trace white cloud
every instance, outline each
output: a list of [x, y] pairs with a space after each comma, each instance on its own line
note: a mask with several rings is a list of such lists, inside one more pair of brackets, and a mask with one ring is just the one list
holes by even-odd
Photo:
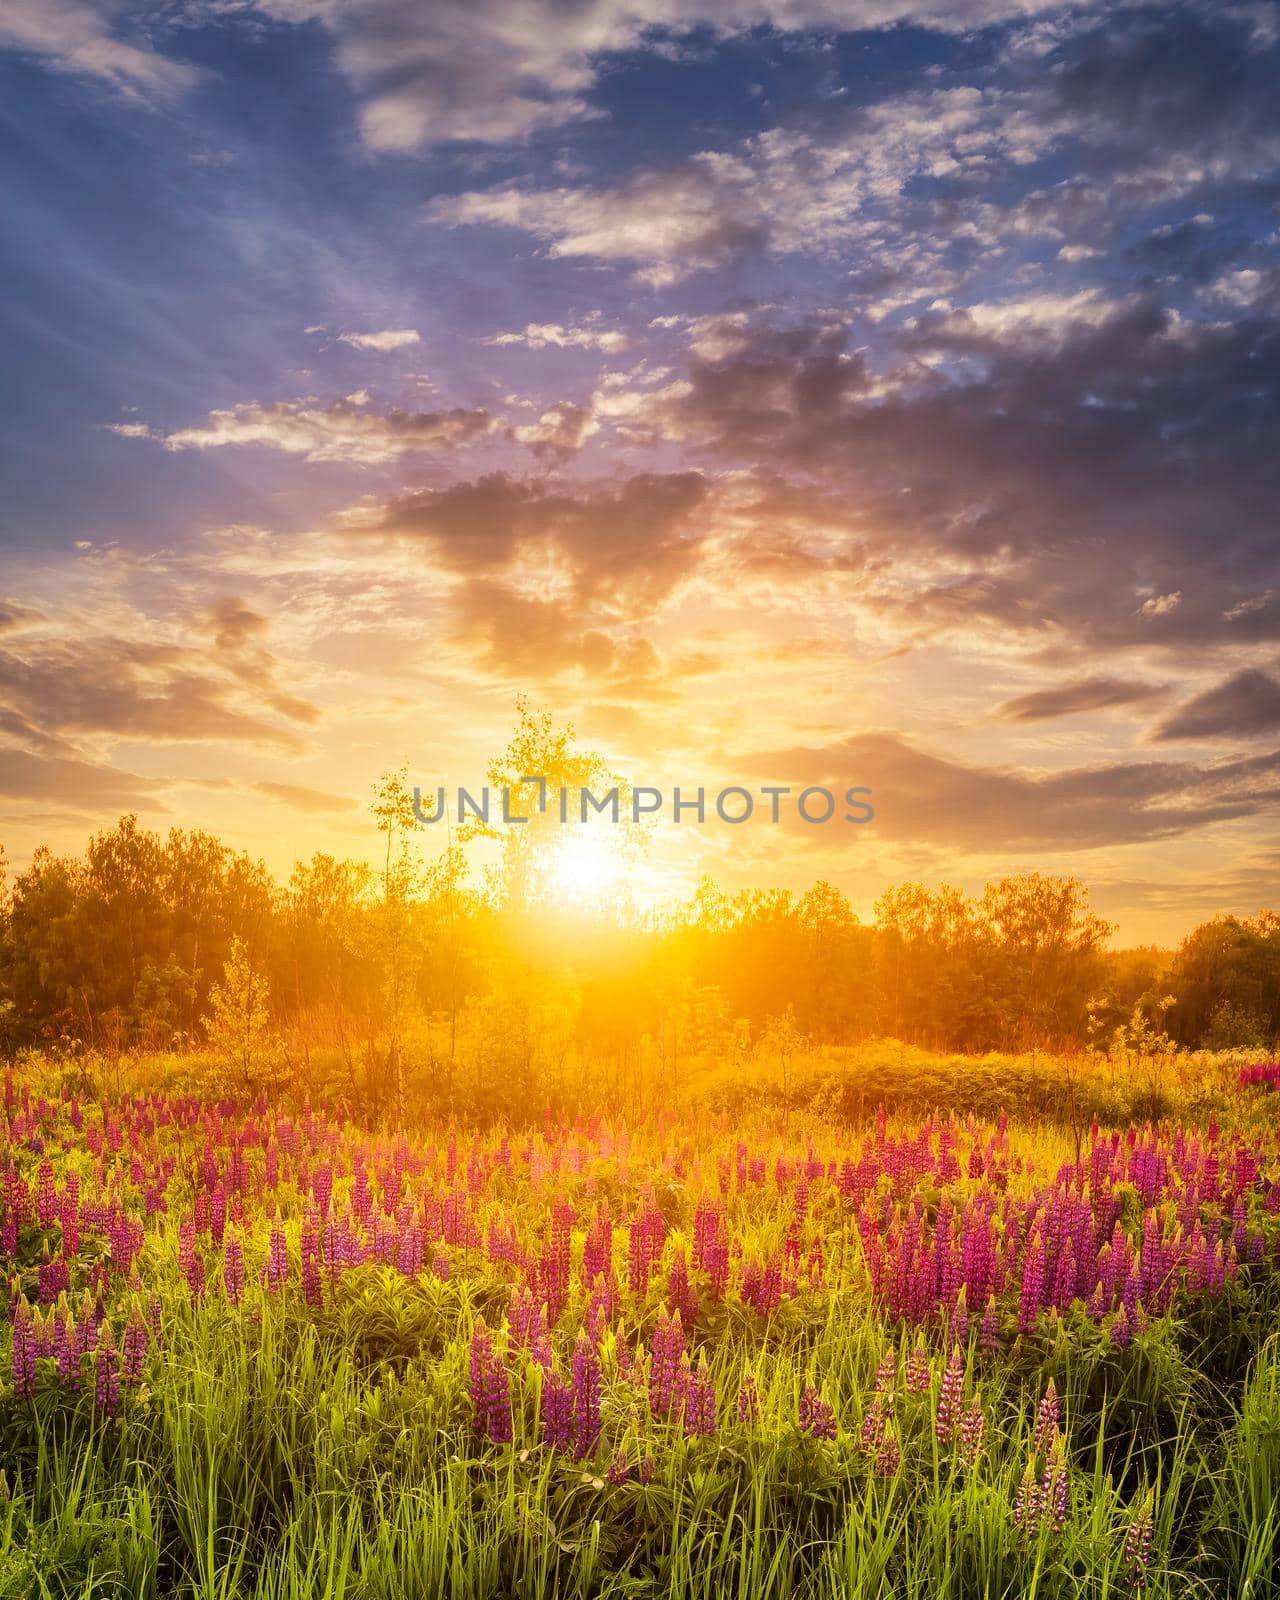
[[488, 338], [485, 343], [496, 346], [522, 345], [535, 350], [550, 348], [577, 348], [598, 350], [607, 353], [623, 353], [629, 346], [629, 341], [624, 332], [590, 326], [565, 327], [559, 324], [539, 324], [529, 323], [521, 332], [503, 332]]
[[5, 0], [0, 7], [0, 47], [34, 55], [55, 70], [102, 81], [119, 92], [132, 96], [147, 95], [165, 98], [176, 94], [196, 80], [195, 70], [114, 36], [112, 26], [117, 6], [85, 0]]
[[391, 329], [371, 332], [345, 332], [338, 335], [339, 341], [360, 350], [367, 351], [388, 352], [420, 343], [420, 333], [415, 329]]
[[395, 409], [384, 413], [367, 410], [368, 393], [361, 391], [324, 407], [314, 402], [249, 403], [211, 412], [202, 424], [165, 435], [164, 448], [174, 451], [239, 446], [259, 446], [302, 457], [310, 462], [344, 461], [361, 464], [379, 464], [410, 453], [450, 451], [493, 432], [494, 420], [484, 409], [460, 409], [416, 414]]

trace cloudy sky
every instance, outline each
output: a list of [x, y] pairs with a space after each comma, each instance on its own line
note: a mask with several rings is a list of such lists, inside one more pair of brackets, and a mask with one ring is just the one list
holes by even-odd
[[129, 808], [151, 826], [208, 826], [281, 868], [315, 848], [367, 854], [369, 783], [401, 760], [424, 782], [478, 783], [526, 691], [638, 783], [869, 784], [878, 813], [870, 827], [688, 828], [657, 841], [653, 881], [837, 882], [865, 912], [884, 884], [907, 877], [966, 883], [1025, 867], [1078, 872], [1125, 939], [1173, 939], [1210, 912], [1280, 902], [1280, 12], [1274, 4], [1110, 5], [1029, 0], [5, 0], [0, 9], [0, 477], [0, 836], [18, 866], [41, 839], [70, 848]]

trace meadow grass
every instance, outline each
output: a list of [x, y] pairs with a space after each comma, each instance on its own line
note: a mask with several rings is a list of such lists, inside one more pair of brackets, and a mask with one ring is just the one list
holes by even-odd
[[[1177, 1130], [1133, 1130], [1106, 1202], [1142, 1247], [1147, 1216], [1162, 1216], [1170, 1278], [1128, 1322], [1122, 1284], [1109, 1303], [1070, 1291], [1096, 1272], [1081, 1260], [1059, 1301], [1047, 1287], [1029, 1319], [1021, 1303], [1053, 1184], [1077, 1198], [1090, 1190], [1069, 1130], [1027, 1120], [1000, 1132], [980, 1122], [843, 1126], [799, 1112], [786, 1126], [718, 1116], [475, 1134], [440, 1126], [383, 1135], [314, 1116], [144, 1097], [92, 1107], [38, 1079], [19, 1085], [2, 1162], [13, 1358], [0, 1399], [0, 1596], [360, 1597], [862, 1597], [1269, 1596], [1280, 1591], [1275, 1554], [1280, 1466], [1280, 1280], [1271, 1185], [1280, 1168], [1254, 1101], [1241, 1101], [1237, 1127], [1182, 1131], [1206, 1144], [1144, 1204], [1129, 1177], [1133, 1149], [1169, 1159]], [[995, 1340], [944, 1281], [919, 1315], [890, 1315], [866, 1223], [922, 1220], [940, 1260], [944, 1203], [982, 1208], [1019, 1195], [992, 1238], [1017, 1255], [997, 1296]], [[716, 1397], [714, 1431], [691, 1432], [688, 1409], [654, 1410], [655, 1332], [682, 1291], [674, 1257], [694, 1260], [698, 1207], [713, 1202], [731, 1245], [727, 1280], [717, 1293], [715, 1264], [691, 1267], [682, 1384], [704, 1364]], [[549, 1441], [545, 1391], [586, 1341], [599, 1368], [598, 1437], [585, 1452]], [[480, 1323], [494, 1332], [508, 1390], [501, 1437], [483, 1427], [473, 1366]], [[103, 1325], [119, 1347], [130, 1324], [147, 1329], [144, 1369], [111, 1400]], [[511, 1306], [528, 1283], [549, 1289], [545, 1357], [516, 1337]], [[583, 1278], [590, 1224], [607, 1214], [613, 1298], [603, 1313]], [[1060, 1515], [1016, 1521], [1020, 1492], [1046, 1478], [1059, 1451], [1068, 1476]], [[40, 1334], [33, 1386], [19, 1394], [19, 1321], [33, 1314]], [[839, 1189], [839, 1159], [861, 1151], [878, 1168], [868, 1194]], [[949, 1382], [982, 1438], [972, 1452], [942, 1422]], [[69, 1379], [54, 1347], [70, 1325], [99, 1330]], [[781, 1285], [761, 1310], [748, 1267], [778, 1262]], [[803, 1427], [807, 1392], [832, 1408], [834, 1439]], [[567, 1277], [556, 1290], [555, 1207], [567, 1211]], [[271, 1228], [283, 1232], [287, 1277], [267, 1283]], [[988, 1154], [984, 1173], [949, 1163], [948, 1143]], [[636, 1223], [659, 1216], [663, 1235], [650, 1262]], [[244, 1251], [244, 1287], [227, 1267], [231, 1240]], [[1145, 1510], [1150, 1512], [1149, 1554], [1132, 1558]], [[1053, 1428], [1036, 1439], [1052, 1380]], [[303, 1269], [320, 1218], [313, 1278]]]

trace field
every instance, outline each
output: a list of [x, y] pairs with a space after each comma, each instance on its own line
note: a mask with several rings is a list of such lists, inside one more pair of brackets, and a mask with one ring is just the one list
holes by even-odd
[[[1106, 1127], [1088, 1102], [1153, 1092], [1140, 1066], [1085, 1075], [1069, 1062], [970, 1064], [979, 1099], [1021, 1082], [1006, 1114], [922, 1114], [907, 1093], [929, 1058], [898, 1050], [900, 1107], [820, 1114], [809, 1104], [690, 1108], [631, 1127], [604, 1118], [480, 1132], [443, 1124], [377, 1133], [319, 1109], [203, 1101], [142, 1065], [115, 1090], [32, 1055], [6, 1074], [1, 1240], [11, 1327], [1, 1368], [0, 1595], [210, 1597], [615, 1596], [1273, 1595], [1280, 1479], [1280, 1166], [1267, 1072], [1204, 1056], [1164, 1065], [1168, 1104], [1159, 1123]], [[1089, 1122], [1033, 1114], [1034, 1088], [1066, 1080]], [[965, 1103], [964, 1064], [948, 1063], [954, 1102]], [[829, 1086], [833, 1062], [815, 1061], [810, 1077]]]

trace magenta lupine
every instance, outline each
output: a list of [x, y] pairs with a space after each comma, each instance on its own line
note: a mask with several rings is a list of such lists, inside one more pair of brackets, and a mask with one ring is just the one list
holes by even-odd
[[80, 1365], [83, 1348], [80, 1333], [73, 1315], [68, 1311], [58, 1328], [58, 1342], [55, 1354], [57, 1359], [59, 1383], [64, 1387], [73, 1390], [78, 1389], [80, 1381]]
[[37, 1341], [32, 1310], [25, 1296], [19, 1295], [16, 1306], [12, 1330], [12, 1368], [15, 1400], [25, 1400], [33, 1395], [35, 1386]]
[[874, 1459], [874, 1470], [877, 1476], [887, 1478], [894, 1476], [901, 1465], [901, 1450], [896, 1437], [891, 1429], [886, 1429], [883, 1439]]
[[680, 1385], [682, 1365], [685, 1355], [685, 1339], [679, 1314], [670, 1317], [661, 1310], [654, 1328], [649, 1379], [649, 1392], [651, 1411], [658, 1416], [669, 1415], [681, 1398]]
[[834, 1410], [822, 1397], [815, 1385], [809, 1383], [801, 1394], [798, 1415], [800, 1431], [814, 1438], [834, 1441], [837, 1436], [837, 1425]]
[[1130, 1522], [1126, 1535], [1122, 1563], [1122, 1578], [1132, 1590], [1141, 1590], [1146, 1586], [1154, 1526], [1154, 1507], [1152, 1495], [1148, 1493]]
[[101, 1416], [113, 1416], [118, 1408], [120, 1379], [117, 1366], [115, 1341], [110, 1322], [104, 1321], [98, 1329], [94, 1361], [95, 1388], [94, 1393], [95, 1410]]

